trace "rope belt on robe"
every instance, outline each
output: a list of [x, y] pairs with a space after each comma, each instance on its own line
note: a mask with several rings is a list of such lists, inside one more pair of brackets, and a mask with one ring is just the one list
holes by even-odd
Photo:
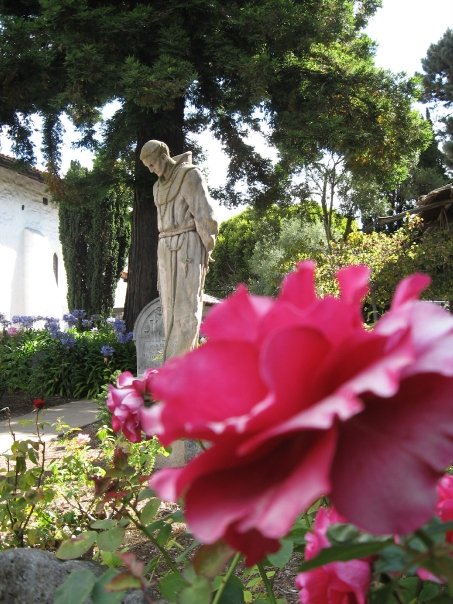
[[173, 229], [169, 229], [165, 231], [160, 232], [159, 235], [159, 239], [167, 237], [169, 237], [181, 234], [187, 232], [196, 230], [195, 223], [196, 222], [192, 221], [190, 223]]

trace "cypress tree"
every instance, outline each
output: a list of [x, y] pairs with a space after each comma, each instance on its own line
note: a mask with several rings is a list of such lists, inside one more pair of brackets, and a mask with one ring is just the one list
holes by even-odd
[[59, 196], [60, 236], [68, 282], [68, 305], [70, 309], [84, 309], [90, 314], [108, 315], [112, 311], [116, 286], [125, 264], [130, 238], [129, 208], [132, 203], [132, 196], [129, 188], [118, 176], [114, 186], [106, 184], [105, 175], [97, 167], [91, 172], [77, 165], [73, 165], [65, 180]]

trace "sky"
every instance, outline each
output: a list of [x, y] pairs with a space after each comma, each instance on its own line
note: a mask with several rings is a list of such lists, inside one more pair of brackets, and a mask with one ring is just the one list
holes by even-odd
[[[403, 71], [410, 75], [422, 70], [421, 59], [425, 57], [428, 47], [439, 40], [448, 28], [453, 28], [453, 0], [383, 0], [383, 5], [370, 21], [366, 31], [371, 38], [377, 42], [376, 61], [377, 65], [395, 72]], [[207, 154], [207, 161], [200, 166], [205, 169], [210, 187], [218, 187], [224, 182], [227, 168], [227, 160], [218, 143], [208, 131], [197, 138]], [[62, 173], [66, 172], [71, 160], [78, 159], [83, 165], [90, 166], [91, 156], [88, 152], [71, 148], [71, 144], [75, 137], [69, 122], [65, 122], [66, 134], [62, 160]], [[275, 153], [258, 139], [249, 141], [271, 158], [275, 158]], [[10, 154], [10, 147], [6, 141], [0, 140], [0, 153]], [[225, 219], [229, 214], [226, 210], [218, 208], [219, 219]], [[38, 168], [45, 167], [38, 164]]]
[[376, 57], [376, 62], [378, 66], [397, 72], [404, 71], [411, 75], [417, 71], [421, 71], [421, 59], [425, 57], [429, 46], [438, 41], [449, 27], [453, 29], [453, 0], [383, 0], [383, 5], [370, 21], [366, 31], [370, 37], [378, 42]]

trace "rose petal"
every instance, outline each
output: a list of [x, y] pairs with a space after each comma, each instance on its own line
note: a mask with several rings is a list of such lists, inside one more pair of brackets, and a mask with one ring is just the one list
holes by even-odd
[[329, 343], [323, 335], [312, 328], [300, 327], [281, 329], [266, 341], [262, 348], [261, 369], [264, 381], [275, 398], [275, 420], [280, 422], [287, 417], [304, 409], [315, 401], [319, 383], [317, 379], [323, 368], [323, 363], [331, 348]]
[[283, 280], [280, 293], [278, 297], [279, 301], [288, 302], [296, 307], [300, 309], [304, 309], [315, 303], [316, 299], [315, 282], [315, 278], [314, 273], [316, 264], [312, 261], [305, 261], [298, 264], [296, 270], [288, 274]]
[[213, 438], [227, 427], [221, 424], [222, 420], [246, 414], [267, 395], [267, 391], [259, 376], [258, 351], [254, 346], [245, 342], [208, 342], [206, 345], [183, 357], [173, 359], [162, 367], [153, 384], [153, 392], [158, 399], [164, 401], [160, 416], [160, 421], [166, 431], [161, 440], [165, 444], [184, 435], [190, 435], [195, 438]]
[[357, 310], [358, 317], [361, 323], [361, 305], [363, 300], [367, 294], [369, 289], [369, 284], [370, 270], [367, 266], [361, 265], [355, 265], [341, 268], [337, 273], [337, 279], [339, 284], [341, 301], [346, 304], [353, 307]]
[[261, 318], [267, 313], [273, 303], [272, 299], [263, 297], [250, 296], [245, 286], [240, 285], [234, 294], [211, 310], [204, 321], [201, 328], [202, 333], [212, 341], [221, 340], [219, 341], [232, 340], [250, 342], [254, 342], [257, 336]]
[[366, 410], [340, 426], [340, 437], [332, 468], [332, 500], [338, 511], [357, 526], [374, 533], [404, 534], [417, 528], [433, 515], [436, 499], [436, 486], [441, 470], [453, 460], [453, 417], [451, 411], [453, 388], [453, 380], [434, 375], [420, 375], [403, 382], [399, 391], [393, 398], [385, 400], [371, 397], [366, 402]]
[[391, 309], [394, 310], [403, 305], [409, 301], [418, 299], [420, 295], [431, 283], [431, 279], [428, 275], [417, 273], [405, 278], [398, 284], [392, 300]]
[[[239, 536], [255, 530], [267, 539], [278, 539], [287, 533], [298, 515], [329, 489], [328, 472], [335, 444], [335, 431], [323, 433], [313, 433], [268, 443], [263, 450], [245, 458], [236, 457], [231, 447], [213, 447], [182, 469], [161, 471], [151, 478], [150, 485], [161, 497], [174, 499], [185, 493], [186, 503], [186, 519], [193, 534], [205, 543], [213, 543], [223, 536], [235, 533]], [[254, 557], [255, 546], [245, 541], [241, 552]]]

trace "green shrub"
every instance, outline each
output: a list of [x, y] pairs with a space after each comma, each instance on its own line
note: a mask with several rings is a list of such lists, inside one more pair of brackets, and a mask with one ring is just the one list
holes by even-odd
[[93, 328], [88, 320], [74, 322], [74, 326], [61, 331], [57, 321], [48, 319], [42, 328], [25, 327], [21, 317], [14, 317], [15, 323], [20, 328], [4, 329], [0, 342], [0, 364], [2, 379], [1, 387], [3, 392], [11, 393], [21, 391], [32, 396], [52, 396], [57, 395], [75, 398], [94, 398], [107, 383], [111, 382], [118, 371], [128, 370], [135, 373], [136, 367], [135, 346], [129, 334], [125, 334], [122, 322], [118, 320], [108, 321], [97, 319], [97, 327]]

